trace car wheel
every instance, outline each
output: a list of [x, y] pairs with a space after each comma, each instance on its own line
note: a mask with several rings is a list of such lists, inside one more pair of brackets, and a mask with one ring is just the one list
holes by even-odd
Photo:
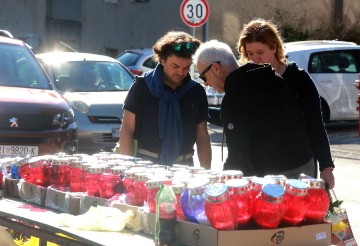
[[321, 109], [323, 120], [326, 124], [327, 123], [330, 121], [330, 111], [328, 106], [325, 100], [321, 98]]

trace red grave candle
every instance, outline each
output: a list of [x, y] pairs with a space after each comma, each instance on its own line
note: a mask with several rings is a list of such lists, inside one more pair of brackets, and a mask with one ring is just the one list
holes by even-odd
[[222, 183], [217, 183], [211, 185], [206, 188], [206, 199], [204, 207], [205, 207], [205, 212], [208, 219], [213, 227], [219, 230], [233, 230], [237, 228], [237, 205], [233, 198], [229, 194], [228, 190], [228, 186]]
[[281, 185], [277, 184], [267, 184], [263, 186], [263, 187], [260, 195], [256, 197], [254, 207], [255, 205], [253, 218], [257, 225], [263, 228], [274, 229], [278, 227], [282, 219], [282, 218], [286, 211], [286, 207], [283, 201], [284, 197], [284, 189]]
[[330, 202], [329, 197], [325, 189], [325, 184], [324, 180], [320, 179], [305, 179], [307, 180], [302, 180], [309, 184], [308, 195], [308, 209], [304, 219], [306, 223], [322, 223], [327, 213], [329, 206]]
[[308, 190], [308, 184], [300, 180], [294, 179], [288, 179], [286, 182], [284, 200], [287, 210], [283, 217], [283, 221], [285, 225], [291, 226], [295, 226], [299, 224], [303, 221], [305, 215], [308, 209], [308, 196], [307, 198]]
[[237, 222], [238, 228], [240, 228], [246, 225], [250, 221], [251, 217], [250, 200], [250, 196], [248, 184], [248, 181], [243, 179], [234, 179], [230, 180], [228, 180], [225, 184], [229, 187], [229, 191], [230, 195], [236, 202], [238, 209], [237, 218]]

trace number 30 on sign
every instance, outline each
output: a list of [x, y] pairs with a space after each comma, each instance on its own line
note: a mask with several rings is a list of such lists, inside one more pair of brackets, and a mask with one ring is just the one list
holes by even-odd
[[199, 27], [204, 24], [207, 20], [209, 15], [209, 8], [208, 3], [204, 0], [183, 0], [182, 5], [181, 3], [180, 11], [181, 17], [185, 24], [186, 24], [191, 27]]

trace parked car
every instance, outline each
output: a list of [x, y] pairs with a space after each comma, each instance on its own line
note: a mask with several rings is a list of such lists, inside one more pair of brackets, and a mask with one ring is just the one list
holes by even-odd
[[116, 59], [119, 61], [129, 69], [134, 75], [138, 75], [139, 76], [144, 74], [145, 72], [150, 71], [156, 67], [157, 63], [154, 59], [153, 52], [152, 48], [145, 48], [141, 49], [136, 49], [126, 50], [119, 55]]
[[43, 53], [36, 56], [47, 72], [57, 91], [63, 94], [64, 98], [68, 101], [73, 108], [78, 126], [77, 130], [78, 134], [79, 148], [79, 152], [91, 154], [101, 151], [109, 151], [114, 148], [119, 138], [119, 129], [122, 122], [123, 108], [123, 104], [134, 78], [128, 69], [115, 59], [107, 56], [86, 53], [68, 52], [53, 52], [51, 53]]
[[323, 118], [325, 122], [345, 120], [358, 120], [359, 113], [356, 109], [358, 96], [358, 90], [354, 87], [354, 82], [358, 77], [360, 70], [360, 46], [355, 43], [342, 41], [302, 41], [285, 43], [286, 55], [289, 61], [294, 61], [301, 67], [307, 70], [313, 79], [321, 98]]
[[206, 91], [209, 107], [220, 107], [220, 106], [222, 102], [223, 96], [224, 98], [224, 93], [219, 93], [213, 88], [209, 86], [206, 87]]
[[41, 66], [28, 46], [22, 41], [4, 36], [0, 36], [0, 157], [28, 156], [34, 156], [52, 154], [60, 152], [65, 152], [68, 154], [76, 153], [78, 146], [76, 128], [76, 124], [73, 111], [67, 101], [56, 91], [55, 91]]

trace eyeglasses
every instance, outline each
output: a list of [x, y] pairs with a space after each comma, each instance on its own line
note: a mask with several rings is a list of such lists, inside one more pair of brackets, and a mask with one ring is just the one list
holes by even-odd
[[220, 64], [222, 62], [220, 61], [215, 61], [213, 62], [205, 68], [205, 70], [199, 75], [200, 79], [201, 79], [205, 82], [208, 80], [204, 77], [205, 73], [209, 71], [214, 63]]
[[176, 51], [187, 51], [192, 50], [190, 51], [195, 51], [195, 44], [191, 42], [184, 42], [177, 44], [173, 44], [173, 50]]

